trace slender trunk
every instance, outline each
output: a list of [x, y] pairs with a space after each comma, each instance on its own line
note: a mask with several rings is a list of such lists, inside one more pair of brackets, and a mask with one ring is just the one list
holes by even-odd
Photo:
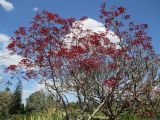
[[107, 99], [107, 96], [105, 99], [96, 109], [91, 115], [88, 119], [88, 120], [92, 120], [95, 115], [101, 108], [105, 103]]
[[66, 113], [65, 119], [68, 120], [69, 120], [69, 116], [66, 106], [66, 104], [62, 96], [61, 95], [59, 90], [56, 84], [54, 77], [54, 72], [51, 66], [51, 62], [50, 58], [46, 55], [51, 68], [51, 75], [53, 83], [54, 88], [52, 87], [50, 87], [54, 89], [52, 90], [56, 90], [55, 91], [59, 97], [62, 101], [64, 110], [65, 110], [65, 115]]

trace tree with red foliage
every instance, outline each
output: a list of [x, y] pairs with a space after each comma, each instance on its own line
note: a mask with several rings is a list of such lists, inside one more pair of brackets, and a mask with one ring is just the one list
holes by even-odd
[[[104, 23], [106, 31], [97, 33], [91, 30], [85, 30], [80, 27], [81, 23], [88, 18], [84, 18], [75, 22], [75, 19], [71, 18], [67, 19], [62, 18], [56, 14], [44, 11], [40, 14], [37, 14], [34, 18], [32, 25], [29, 29], [21, 27], [16, 31], [11, 43], [7, 47], [15, 54], [21, 55], [25, 58], [20, 62], [18, 66], [10, 66], [9, 69], [13, 70], [20, 66], [27, 69], [23, 73], [25, 79], [39, 79], [45, 83], [47, 89], [55, 95], [56, 99], [62, 101], [66, 116], [66, 120], [70, 120], [70, 117], [66, 107], [68, 99], [64, 94], [73, 90], [78, 99], [77, 103], [80, 108], [80, 119], [82, 120], [86, 119], [86, 108], [91, 109], [93, 112], [88, 119], [91, 120], [99, 110], [111, 120], [117, 119], [125, 111], [137, 114], [142, 110], [141, 106], [143, 105], [144, 113], [146, 105], [151, 107], [152, 100], [151, 95], [158, 81], [158, 74], [159, 64], [157, 55], [155, 54], [151, 43], [151, 39], [145, 31], [149, 27], [145, 24], [137, 25], [133, 22], [128, 22], [130, 15], [126, 15], [126, 9], [122, 7], [113, 7], [110, 12], [106, 10], [106, 6], [104, 3], [101, 7], [101, 13], [100, 18]], [[108, 39], [107, 35], [111, 29], [119, 39], [119, 43], [114, 43]], [[155, 113], [155, 109], [152, 109], [151, 113]], [[78, 113], [75, 113], [76, 118]]]

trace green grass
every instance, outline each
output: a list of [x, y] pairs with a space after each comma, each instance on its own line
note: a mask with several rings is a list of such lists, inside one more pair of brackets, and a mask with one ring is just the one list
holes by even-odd
[[63, 112], [57, 111], [54, 109], [50, 109], [44, 112], [34, 112], [30, 114], [24, 114], [26, 115], [19, 114], [21, 115], [15, 115], [8, 119], [9, 120], [63, 120], [64, 115]]
[[[43, 112], [33, 112], [29, 114], [26, 114], [22, 115], [24, 114], [14, 115], [12, 116], [8, 119], [6, 120], [64, 120], [65, 115], [64, 112], [63, 112], [59, 110], [51, 109], [49, 109]], [[136, 116], [133, 114], [122, 113], [119, 120], [154, 120], [150, 118], [144, 118]], [[99, 114], [98, 112], [94, 118], [99, 118], [101, 120], [107, 120], [107, 119], [100, 111]]]

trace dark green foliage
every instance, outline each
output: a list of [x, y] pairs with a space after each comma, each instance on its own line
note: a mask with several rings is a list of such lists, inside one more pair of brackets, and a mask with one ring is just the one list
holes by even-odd
[[4, 92], [0, 92], [0, 119], [4, 120], [8, 118], [7, 117], [9, 113], [10, 106], [12, 94], [8, 91], [2, 91]]
[[27, 100], [26, 107], [26, 111], [29, 112], [37, 111], [41, 111], [50, 107], [53, 107], [55, 102], [54, 101], [53, 97], [52, 96], [47, 94], [42, 91], [37, 91], [33, 93], [32, 93]]
[[23, 112], [22, 111], [22, 84], [20, 80], [17, 84], [15, 91], [13, 94], [11, 105], [10, 111], [8, 111], [12, 114], [15, 114]]

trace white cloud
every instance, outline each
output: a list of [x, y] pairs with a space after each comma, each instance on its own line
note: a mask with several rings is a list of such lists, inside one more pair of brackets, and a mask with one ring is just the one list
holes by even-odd
[[7, 0], [0, 0], [0, 6], [2, 6], [6, 11], [10, 11], [14, 9], [14, 7], [12, 3]]
[[[89, 29], [93, 31], [94, 32], [100, 32], [105, 31], [105, 28], [103, 24], [93, 19], [89, 18], [88, 18], [82, 22], [80, 26], [81, 26], [83, 30], [85, 30]], [[78, 20], [78, 22], [79, 22], [79, 21]]]
[[[90, 18], [87, 19], [82, 22], [82, 26], [81, 24], [83, 30], [87, 30], [88, 29], [93, 31], [94, 32], [98, 33], [102, 32], [106, 32], [106, 28], [105, 27], [102, 23]], [[121, 40], [117, 37], [119, 36], [116, 36], [116, 34], [110, 30], [109, 29], [107, 36], [107, 37], [110, 41], [114, 43], [117, 43]]]
[[0, 85], [3, 81], [3, 78], [4, 77], [0, 76]]
[[23, 81], [23, 87], [24, 85], [22, 95], [23, 95], [22, 98], [23, 101], [22, 101], [25, 105], [26, 103], [26, 99], [33, 93], [40, 90], [45, 90], [45, 86], [41, 84], [37, 83], [37, 81]]
[[38, 11], [40, 9], [36, 7], [32, 9], [34, 10], [32, 11]]
[[9, 42], [10, 37], [8, 35], [4, 34], [0, 34], [0, 65], [8, 66], [12, 64], [17, 65], [19, 61], [20, 62], [22, 58], [23, 57], [16, 55], [12, 55], [11, 57], [10, 52], [7, 48], [6, 48]]
[[[68, 45], [69, 48], [71, 46], [71, 42], [73, 44], [75, 43], [76, 45], [76, 41], [73, 41], [72, 37], [75, 36], [73, 35], [79, 36], [81, 37], [86, 35], [87, 34], [94, 33], [92, 32], [99, 33], [106, 33], [106, 37], [110, 40], [110, 42], [117, 44], [117, 48], [119, 48], [118, 44], [120, 41], [119, 37], [113, 32], [111, 30], [107, 31], [105, 27], [102, 23], [90, 18], [85, 19], [87, 20], [81, 21], [76, 21], [73, 25], [75, 28], [70, 30], [73, 31], [70, 34], [66, 35], [66, 37], [65, 41]], [[84, 32], [83, 35], [79, 29], [76, 29], [76, 28], [77, 25], [81, 27], [84, 30], [91, 30], [91, 31], [85, 34]], [[100, 42], [103, 44], [103, 41]]]
[[[5, 34], [0, 34], [0, 43], [1, 43], [1, 48], [0, 49], [1, 49], [1, 52], [5, 52], [6, 51], [6, 46], [7, 46], [7, 44], [9, 43], [9, 39], [10, 39], [9, 36]], [[3, 51], [2, 51], [3, 50]], [[5, 51], [4, 51], [5, 50]]]

